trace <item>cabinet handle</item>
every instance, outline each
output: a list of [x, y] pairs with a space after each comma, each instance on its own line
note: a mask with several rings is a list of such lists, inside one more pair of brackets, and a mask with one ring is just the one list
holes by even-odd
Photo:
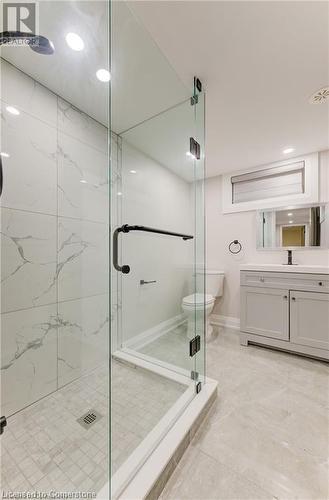
[[293, 300], [291, 301], [296, 301], [296, 298], [294, 297], [290, 298]]
[[319, 284], [318, 282], [319, 286], [323, 286], [323, 282], [319, 282]]
[[284, 295], [283, 298], [286, 299], [289, 297], [286, 295]]
[[263, 282], [265, 281], [264, 277], [260, 277], [260, 281]]

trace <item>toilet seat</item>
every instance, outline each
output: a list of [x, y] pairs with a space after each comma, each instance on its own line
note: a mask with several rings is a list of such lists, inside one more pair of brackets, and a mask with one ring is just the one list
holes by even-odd
[[190, 295], [183, 298], [182, 303], [184, 306], [188, 306], [192, 307], [197, 306], [208, 305], [214, 303], [215, 299], [212, 295], [199, 293], [195, 293]]

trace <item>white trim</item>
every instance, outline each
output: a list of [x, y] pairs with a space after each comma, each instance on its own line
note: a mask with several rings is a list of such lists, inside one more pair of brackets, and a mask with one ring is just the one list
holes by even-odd
[[151, 490], [157, 479], [166, 466], [170, 461], [178, 447], [180, 443], [189, 431], [205, 407], [216, 391], [218, 383], [215, 380], [207, 379], [206, 385], [204, 384], [201, 392], [194, 398], [181, 416], [167, 434], [145, 463], [143, 467], [130, 483], [121, 495], [119, 500], [143, 500]]
[[[126, 354], [139, 358], [141, 360], [140, 363], [147, 362], [147, 369], [160, 374], [163, 368], [168, 371], [168, 378], [171, 378], [169, 374], [173, 374], [172, 376], [176, 381], [176, 375], [185, 377], [190, 378], [192, 367], [195, 365], [191, 358], [191, 370], [178, 366], [172, 364], [159, 359], [137, 351], [128, 348], [124, 348], [114, 354], [114, 356], [119, 355], [119, 357]], [[189, 342], [188, 338], [186, 342]]]
[[124, 342], [124, 347], [131, 349], [140, 349], [165, 334], [181, 325], [187, 321], [186, 316], [182, 313], [178, 315], [162, 322], [155, 326], [131, 338]]
[[189, 385], [191, 381], [190, 376], [192, 375], [186, 370], [182, 369], [178, 369], [175, 366], [175, 372], [172, 368], [173, 365], [162, 362], [158, 364], [154, 362], [154, 358], [144, 355], [139, 356], [135, 351], [127, 349], [117, 350], [113, 355], [113, 358], [122, 361], [126, 362], [134, 366], [150, 371], [166, 378], [174, 381], [184, 385]]
[[235, 317], [230, 317], [221, 315], [217, 315], [213, 314], [210, 317], [210, 324], [217, 326], [222, 326], [228, 328], [230, 328], [236, 330], [240, 330], [240, 319]]
[[129, 487], [129, 484], [136, 474], [149, 458], [152, 454], [153, 450], [159, 445], [161, 441], [171, 429], [179, 417], [186, 409], [195, 396], [195, 387], [192, 382], [190, 386], [167, 412], [141, 443], [131, 454], [121, 467], [117, 471], [113, 476], [111, 481], [112, 497], [113, 500], [120, 497], [125, 488]]
[[[118, 498], [121, 500], [141, 500], [146, 497], [173, 456], [179, 445], [182, 441], [217, 390], [217, 381], [207, 378], [201, 392], [188, 404], [183, 412], [172, 426], [168, 430], [164, 438], [160, 441], [155, 449], [149, 456], [122, 493], [117, 496], [113, 484], [116, 479], [117, 475], [125, 465], [125, 463], [117, 472], [113, 478], [112, 482], [112, 499]], [[110, 486], [109, 482], [100, 492], [97, 496], [97, 500], [108, 500], [110, 497]]]
[[[223, 213], [230, 213], [255, 210], [270, 208], [279, 207], [285, 204], [289, 205], [307, 203], [319, 203], [319, 153], [313, 153], [301, 157], [288, 159], [264, 166], [260, 166], [229, 174], [223, 176], [222, 189]], [[240, 175], [266, 169], [287, 165], [290, 163], [295, 163], [300, 161], [305, 163], [305, 193], [279, 197], [275, 197], [259, 200], [236, 203], [232, 203], [232, 187], [231, 178]]]
[[[217, 382], [207, 377], [197, 398], [195, 391], [195, 382], [184, 375], [180, 375], [165, 367], [146, 360], [121, 350], [113, 354], [114, 358], [131, 364], [136, 367], [151, 371], [182, 384], [186, 386], [186, 390], [181, 396], [116, 472], [111, 479], [112, 499], [133, 500], [142, 500], [149, 492], [166, 465], [170, 460], [178, 446], [192, 426], [213, 394], [217, 389]], [[108, 500], [110, 496], [110, 486], [108, 482], [97, 496], [97, 500]]]

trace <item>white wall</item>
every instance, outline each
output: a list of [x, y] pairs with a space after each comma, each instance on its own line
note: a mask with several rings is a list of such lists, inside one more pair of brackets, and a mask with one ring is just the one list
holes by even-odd
[[[222, 190], [222, 175], [206, 180], [206, 204], [207, 264], [209, 268], [221, 269], [225, 271], [224, 296], [216, 301], [213, 314], [239, 318], [240, 314], [239, 267], [242, 263], [252, 262], [263, 263], [281, 263], [286, 261], [287, 256], [285, 251], [256, 251], [256, 219], [254, 211], [223, 215], [221, 206]], [[294, 259], [296, 263], [310, 264], [329, 265], [329, 250], [302, 250], [294, 252]], [[329, 151], [320, 153], [320, 201], [329, 201]], [[242, 253], [233, 256], [228, 249], [229, 242], [237, 238], [243, 246]]]

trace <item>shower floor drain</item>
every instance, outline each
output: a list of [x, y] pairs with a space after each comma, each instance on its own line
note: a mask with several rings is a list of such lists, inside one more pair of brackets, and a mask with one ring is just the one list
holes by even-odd
[[77, 420], [77, 421], [83, 428], [88, 429], [103, 417], [100, 413], [93, 409], [91, 409]]

